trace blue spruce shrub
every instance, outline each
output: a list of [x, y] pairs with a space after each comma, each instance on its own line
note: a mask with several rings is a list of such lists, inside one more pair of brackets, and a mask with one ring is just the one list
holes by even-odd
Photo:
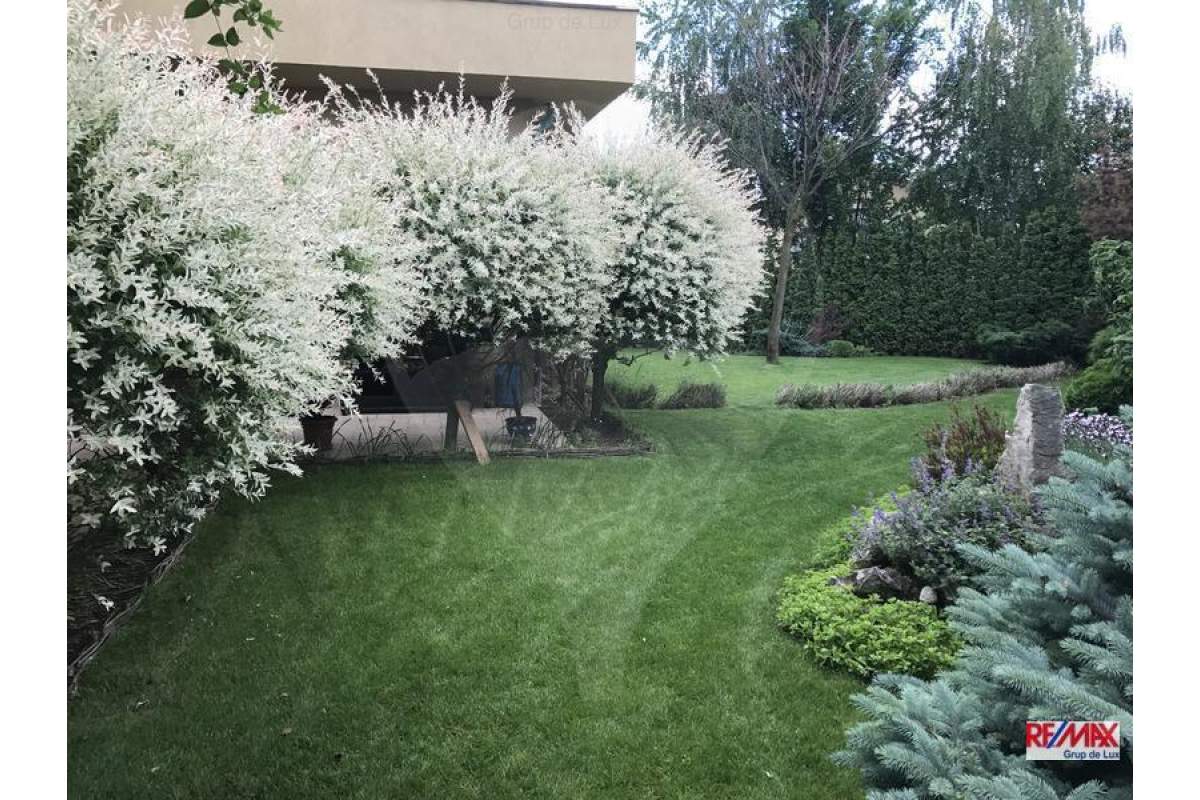
[[[974, 588], [964, 588], [947, 615], [966, 645], [952, 667], [930, 682], [906, 676], [881, 676], [854, 701], [867, 718], [849, 729], [845, 748], [833, 756], [839, 763], [861, 770], [871, 800], [923, 800], [927, 798], [1002, 798], [1016, 800], [1132, 799], [1133, 692], [1132, 673], [1132, 604], [1133, 502], [1131, 449], [1121, 444], [1107, 463], [1068, 450], [1063, 461], [1075, 476], [1071, 482], [1054, 477], [1038, 494], [1053, 531], [1033, 538], [1024, 549], [1012, 543], [995, 552], [973, 544], [962, 545], [963, 554], [979, 569]], [[1083, 763], [1024, 760], [1024, 722], [1041, 719], [1114, 720], [1120, 722], [1121, 761]], [[1132, 425], [1132, 410], [1125, 407], [1127, 424]]]

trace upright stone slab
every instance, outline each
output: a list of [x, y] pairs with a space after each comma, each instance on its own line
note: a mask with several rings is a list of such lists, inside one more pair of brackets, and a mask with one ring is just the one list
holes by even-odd
[[1020, 391], [1014, 428], [1007, 438], [1006, 446], [997, 467], [1000, 478], [1005, 482], [1028, 491], [1048, 480], [1050, 476], [1061, 474], [1063, 404], [1058, 389], [1038, 384], [1026, 384]]

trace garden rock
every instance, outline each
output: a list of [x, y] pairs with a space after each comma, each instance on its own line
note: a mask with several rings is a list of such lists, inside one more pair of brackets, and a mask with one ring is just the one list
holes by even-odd
[[894, 597], [899, 598], [910, 597], [912, 592], [911, 581], [896, 569], [874, 566], [856, 570], [846, 577], [833, 579], [829, 583], [846, 587], [857, 596], [877, 595], [885, 599]]
[[866, 531], [861, 531], [853, 546], [850, 558], [851, 565], [856, 568], [866, 567], [881, 563], [886, 558], [882, 549], [878, 533], [870, 533]]
[[919, 600], [923, 603], [932, 605], [936, 605], [938, 601], [938, 593], [932, 586], [924, 586], [920, 591], [919, 596]]
[[1021, 388], [1013, 431], [1008, 435], [1005, 448], [997, 466], [997, 474], [1003, 482], [1026, 492], [1045, 482], [1053, 475], [1061, 474], [1063, 404], [1058, 389], [1038, 384], [1027, 384]]

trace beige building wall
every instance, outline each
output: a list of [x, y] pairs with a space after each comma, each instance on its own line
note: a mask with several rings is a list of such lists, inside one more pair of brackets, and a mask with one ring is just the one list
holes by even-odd
[[[630, 1], [579, 6], [543, 0], [270, 0], [269, 6], [284, 26], [273, 42], [263, 39], [265, 50], [292, 87], [304, 89], [320, 88], [319, 75], [365, 87], [365, 69], [374, 70], [389, 93], [435, 89], [440, 82], [455, 86], [460, 73], [465, 77], [468, 92], [483, 97], [494, 96], [506, 77], [520, 106], [530, 107], [548, 102], [574, 101], [590, 116], [627, 89], [634, 80], [636, 6]], [[125, 13], [141, 13], [157, 18], [181, 16], [184, 0], [126, 0], [121, 7]], [[200, 49], [212, 49], [203, 43], [218, 30], [210, 15], [187, 23]], [[245, 42], [237, 52], [248, 57], [260, 51]], [[255, 32], [241, 24], [243, 34]]]

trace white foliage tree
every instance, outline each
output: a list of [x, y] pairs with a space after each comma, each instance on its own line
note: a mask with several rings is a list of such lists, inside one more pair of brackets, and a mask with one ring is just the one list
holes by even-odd
[[682, 349], [702, 357], [722, 354], [734, 338], [755, 296], [762, 290], [764, 230], [755, 210], [761, 199], [749, 173], [729, 168], [719, 142], [671, 131], [657, 131], [617, 144], [583, 140], [580, 146], [597, 182], [608, 190], [609, 224], [620, 232], [619, 248], [610, 266], [613, 284], [609, 292], [607, 308], [593, 340], [592, 362], [593, 372], [592, 417], [600, 416], [608, 363], [623, 345], [639, 345], [661, 348], [669, 354]]
[[71, 0], [68, 29], [68, 504], [72, 540], [101, 528], [162, 550], [172, 534], [188, 529], [226, 488], [252, 497], [264, 492], [271, 467], [294, 471], [297, 447], [280, 436], [279, 423], [354, 389], [345, 358], [351, 351], [390, 352], [404, 344], [420, 319], [419, 281], [411, 266], [411, 253], [375, 199], [357, 189], [354, 163], [333, 146], [344, 134], [323, 124], [319, 108], [283, 101], [281, 114], [253, 114], [250, 100], [232, 98], [212, 61], [190, 57], [181, 25], [154, 32], [142, 20], [114, 27], [111, 12], [88, 0]]
[[607, 267], [615, 241], [604, 211], [605, 196], [566, 149], [548, 146], [533, 126], [515, 129], [507, 89], [489, 106], [459, 92], [417, 95], [411, 105], [372, 103], [335, 87], [330, 91], [350, 148], [374, 167], [367, 182], [373, 194], [387, 200], [394, 225], [416, 244], [415, 259], [428, 292], [431, 330], [499, 342], [522, 336], [537, 337], [561, 354], [585, 350], [601, 317], [609, 281]]

